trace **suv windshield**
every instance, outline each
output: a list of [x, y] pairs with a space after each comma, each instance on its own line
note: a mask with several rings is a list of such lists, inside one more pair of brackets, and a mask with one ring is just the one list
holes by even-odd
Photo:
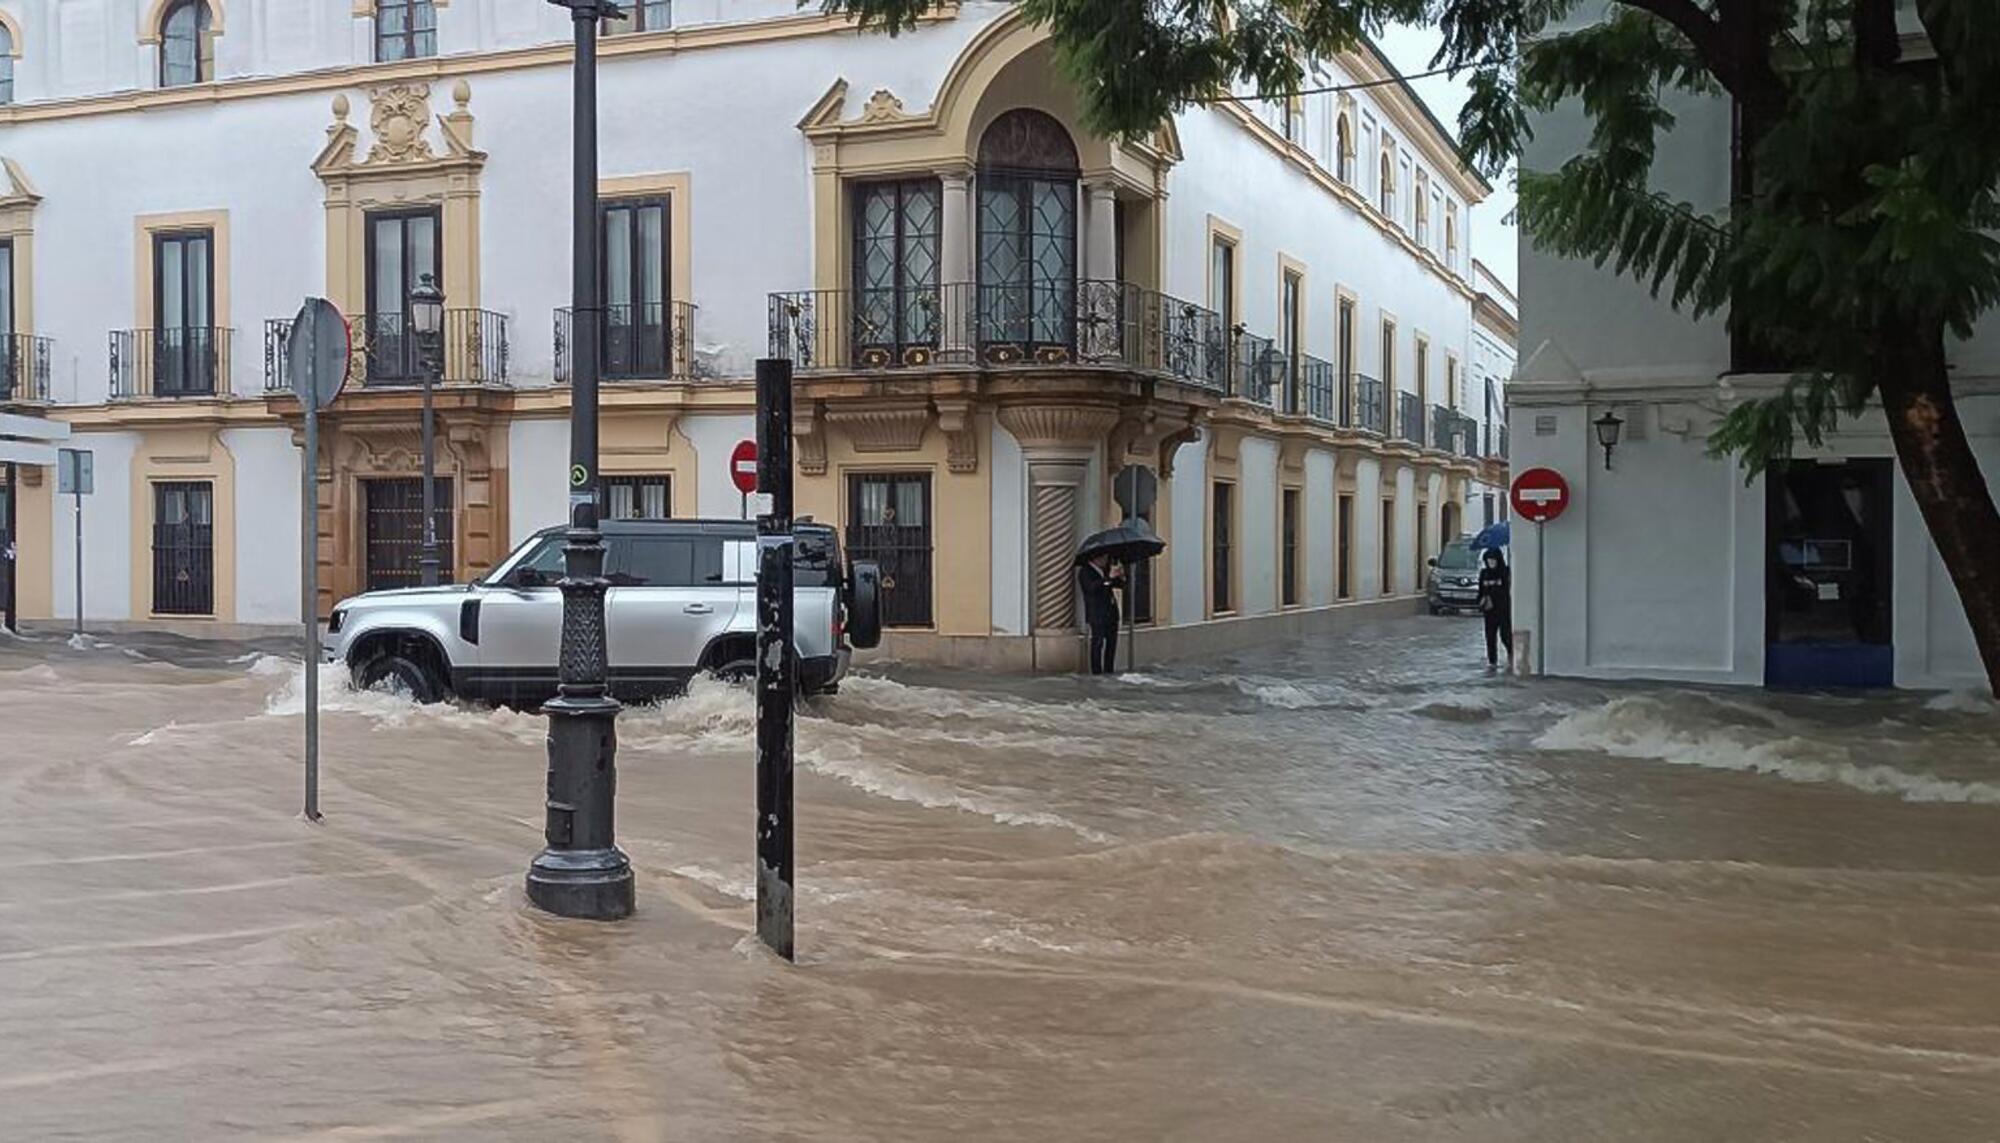
[[1454, 544], [1446, 547], [1440, 555], [1437, 566], [1441, 569], [1458, 570], [1471, 570], [1478, 566], [1478, 553], [1468, 545], [1458, 545]]

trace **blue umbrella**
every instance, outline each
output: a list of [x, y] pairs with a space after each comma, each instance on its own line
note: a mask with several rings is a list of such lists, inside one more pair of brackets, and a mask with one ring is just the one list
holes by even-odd
[[1509, 522], [1503, 521], [1488, 525], [1479, 532], [1471, 542], [1471, 547], [1476, 550], [1510, 547], [1510, 529]]

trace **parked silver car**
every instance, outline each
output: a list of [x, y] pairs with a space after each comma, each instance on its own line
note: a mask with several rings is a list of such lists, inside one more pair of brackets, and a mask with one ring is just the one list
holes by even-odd
[[1480, 552], [1471, 545], [1470, 539], [1461, 538], [1448, 542], [1439, 556], [1428, 561], [1427, 601], [1430, 613], [1435, 615], [1447, 612], [1477, 612]]
[[[563, 529], [551, 527], [528, 539], [484, 578], [470, 584], [370, 592], [341, 601], [331, 612], [322, 648], [325, 661], [348, 668], [357, 687], [402, 689], [422, 702], [451, 696], [516, 705], [537, 704], [555, 696], [562, 613]], [[754, 523], [745, 521], [605, 521], [607, 647], [611, 692], [623, 701], [643, 701], [677, 692], [698, 672], [737, 678], [754, 672], [757, 555]], [[871, 648], [879, 642], [879, 569], [864, 560], [844, 569], [835, 532], [828, 526], [801, 522], [795, 530], [795, 631], [801, 691], [808, 695], [836, 690], [854, 648]]]

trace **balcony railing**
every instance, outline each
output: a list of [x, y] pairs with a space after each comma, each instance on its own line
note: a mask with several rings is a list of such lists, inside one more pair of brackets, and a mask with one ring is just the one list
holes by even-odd
[[1354, 427], [1383, 436], [1387, 436], [1388, 416], [1383, 384], [1380, 380], [1366, 375], [1354, 374], [1353, 378], [1354, 400]]
[[1452, 408], [1439, 405], [1432, 408], [1429, 440], [1433, 448], [1467, 457], [1479, 456], [1479, 427], [1476, 421]]
[[46, 404], [49, 400], [53, 342], [51, 338], [22, 333], [0, 334], [0, 404]]
[[[602, 378], [607, 381], [688, 380], [694, 376], [693, 359], [695, 305], [685, 302], [607, 306], [601, 346]], [[560, 385], [572, 381], [573, 314], [569, 306], [554, 311], [555, 380]]]
[[1422, 403], [1416, 393], [1398, 391], [1396, 395], [1396, 412], [1393, 436], [1397, 439], [1422, 445], [1425, 441]]
[[173, 328], [120, 330], [109, 333], [109, 366], [110, 394], [113, 399], [198, 399], [228, 396], [230, 388], [230, 351], [234, 330], [226, 327], [181, 327]]
[[1127, 283], [1085, 280], [1068, 289], [1060, 285], [995, 286], [966, 283], [916, 289], [820, 290], [771, 294], [768, 309], [769, 348], [772, 356], [790, 358], [799, 371], [865, 371], [951, 367], [1019, 367], [1074, 365], [1128, 368], [1217, 391], [1230, 391], [1242, 347], [1232, 354], [1230, 333], [1218, 314], [1199, 306]]
[[[447, 309], [441, 337], [442, 356], [439, 383], [450, 385], [507, 385], [509, 378], [508, 322], [504, 314], [474, 309]], [[398, 387], [422, 384], [424, 363], [419, 335], [407, 330], [401, 314], [383, 314], [370, 317], [350, 314], [347, 319], [350, 341], [350, 379], [371, 387]], [[288, 392], [291, 387], [286, 343], [292, 322], [291, 318], [267, 319], [264, 328], [265, 391]]]

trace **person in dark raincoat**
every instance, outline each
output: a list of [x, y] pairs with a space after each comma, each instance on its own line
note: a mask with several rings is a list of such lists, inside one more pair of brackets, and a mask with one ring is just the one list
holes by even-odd
[[1116, 592], [1124, 587], [1125, 581], [1122, 569], [1113, 565], [1109, 555], [1097, 554], [1078, 565], [1077, 580], [1083, 596], [1085, 620], [1089, 630], [1089, 664], [1091, 674], [1109, 674], [1115, 667], [1117, 637], [1120, 624], [1120, 608]]
[[1498, 644], [1505, 644], [1509, 672], [1513, 670], [1514, 654], [1511, 635], [1511, 572], [1498, 548], [1489, 548], [1484, 551], [1478, 583], [1478, 603], [1484, 618], [1486, 647], [1490, 667], [1498, 664]]

